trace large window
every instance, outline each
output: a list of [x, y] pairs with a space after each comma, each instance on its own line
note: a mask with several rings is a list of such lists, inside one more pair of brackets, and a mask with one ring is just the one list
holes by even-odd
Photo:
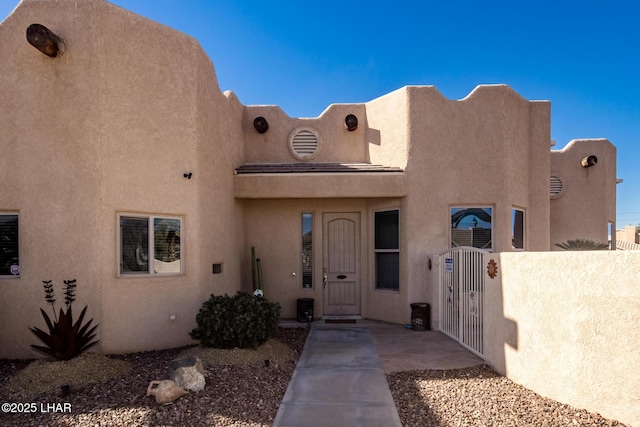
[[450, 209], [451, 221], [451, 247], [474, 247], [492, 251], [492, 207], [455, 207]]
[[313, 213], [303, 213], [301, 218], [302, 222], [301, 232], [302, 246], [302, 287], [305, 289], [310, 289], [313, 285]]
[[399, 290], [399, 221], [399, 210], [397, 210], [375, 212], [375, 246], [374, 250], [375, 254], [375, 271], [376, 289], [389, 290]]
[[182, 261], [181, 257], [182, 249], [181, 240], [182, 220], [178, 218], [150, 216], [129, 216], [121, 215], [119, 219], [120, 223], [120, 274], [180, 274], [182, 270]]
[[0, 277], [7, 276], [15, 277], [20, 274], [19, 253], [18, 214], [8, 214], [0, 213]]
[[516, 208], [512, 208], [512, 249], [517, 250], [524, 250], [525, 246], [524, 247], [525, 214], [523, 210]]

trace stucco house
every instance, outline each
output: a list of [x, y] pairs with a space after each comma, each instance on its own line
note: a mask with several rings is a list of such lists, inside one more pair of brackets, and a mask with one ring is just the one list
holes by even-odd
[[637, 231], [637, 227], [632, 225], [628, 225], [621, 229], [617, 229], [615, 234], [616, 238], [616, 250], [640, 250], [640, 235]]
[[[364, 103], [330, 105], [318, 118], [291, 118], [276, 106], [243, 105], [232, 92], [220, 92], [213, 64], [195, 39], [101, 0], [24, 0], [0, 25], [0, 167], [3, 182], [0, 194], [0, 301], [0, 358], [32, 358], [30, 326], [41, 324], [42, 280], [78, 279], [78, 302], [99, 325], [99, 352], [122, 353], [188, 345], [198, 309], [209, 296], [251, 289], [251, 246], [262, 263], [266, 296], [281, 303], [283, 318], [296, 318], [296, 300], [313, 297], [315, 318], [327, 315], [354, 315], [401, 324], [409, 322], [411, 302], [438, 302], [434, 257], [455, 246], [475, 246], [491, 252], [548, 251], [567, 239], [587, 238], [606, 243], [609, 230], [615, 230], [616, 148], [605, 139], [575, 140], [556, 151], [550, 137], [550, 101], [528, 101], [506, 85], [479, 86], [462, 100], [449, 100], [433, 86], [407, 86]], [[39, 50], [24, 35], [32, 23], [41, 25], [60, 38], [53, 56]]]

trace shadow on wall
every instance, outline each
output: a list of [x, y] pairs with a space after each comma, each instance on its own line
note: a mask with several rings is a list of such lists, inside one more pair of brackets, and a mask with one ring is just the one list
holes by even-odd
[[[501, 266], [498, 262], [494, 276], [487, 274], [485, 278], [484, 341], [485, 359], [496, 371], [503, 375], [507, 376], [506, 356], [507, 346], [518, 352], [519, 342], [519, 335], [518, 324], [516, 320], [510, 318], [505, 315], [504, 294]], [[484, 258], [493, 260], [492, 255], [489, 255]]]
[[640, 383], [640, 360], [637, 356], [637, 347], [640, 340], [640, 307], [637, 303], [640, 292], [640, 253], [631, 251], [556, 251], [550, 252], [507, 252], [489, 255], [497, 260], [498, 274], [486, 280], [484, 328], [485, 334], [485, 360], [499, 372], [515, 382], [545, 397], [631, 425], [640, 425], [640, 395], [633, 392]]

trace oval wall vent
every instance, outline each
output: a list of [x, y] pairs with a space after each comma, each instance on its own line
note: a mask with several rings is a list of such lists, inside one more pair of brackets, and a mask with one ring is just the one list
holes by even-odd
[[561, 178], [560, 178], [556, 176], [551, 176], [550, 179], [550, 196], [551, 198], [555, 198], [559, 197], [562, 193], [564, 189], [564, 184]]
[[302, 129], [294, 132], [290, 140], [290, 147], [294, 156], [302, 160], [309, 159], [313, 157], [317, 153], [319, 146], [319, 142], [317, 134], [313, 131], [309, 129]]

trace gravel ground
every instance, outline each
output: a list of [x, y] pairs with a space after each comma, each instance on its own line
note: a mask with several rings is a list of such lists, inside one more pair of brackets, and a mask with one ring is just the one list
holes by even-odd
[[[35, 403], [34, 413], [0, 413], [0, 426], [170, 426], [269, 426], [274, 419], [306, 339], [307, 329], [280, 328], [273, 340], [256, 350], [205, 350], [194, 347], [107, 357], [90, 353], [68, 362], [59, 362], [0, 360], [0, 402]], [[624, 426], [618, 422], [544, 398], [502, 377], [486, 366], [443, 371], [409, 371], [386, 375], [403, 426]], [[187, 355], [198, 355], [203, 361], [207, 386], [203, 392], [190, 393], [167, 405], [158, 405], [152, 397], [145, 397], [149, 381], [169, 378], [169, 361]], [[60, 384], [71, 383], [71, 393], [61, 397]]]
[[[2, 360], [0, 364], [1, 383], [0, 402], [35, 403], [35, 413], [0, 413], [0, 426], [127, 426], [269, 426], [274, 419], [306, 339], [307, 330], [303, 328], [280, 328], [273, 340], [255, 350], [217, 350], [204, 351], [199, 347], [194, 347], [107, 357], [87, 354], [68, 362], [18, 361]], [[153, 397], [145, 397], [149, 381], [169, 378], [169, 362], [187, 354], [197, 355], [202, 358], [205, 369], [206, 386], [204, 392], [190, 393], [167, 405], [158, 405]], [[66, 396], [60, 396], [60, 384], [72, 384], [72, 392]], [[94, 375], [89, 379], [85, 374], [90, 364]], [[54, 412], [66, 410], [64, 404], [70, 404], [71, 412]], [[43, 383], [51, 385], [47, 391], [42, 391]], [[269, 366], [264, 362], [270, 360]]]
[[387, 375], [387, 379], [402, 422], [404, 426], [533, 426], [625, 426], [615, 421], [606, 419], [597, 414], [590, 413], [544, 398], [498, 374], [487, 366], [478, 366], [472, 368], [442, 371], [432, 370], [401, 372]]

